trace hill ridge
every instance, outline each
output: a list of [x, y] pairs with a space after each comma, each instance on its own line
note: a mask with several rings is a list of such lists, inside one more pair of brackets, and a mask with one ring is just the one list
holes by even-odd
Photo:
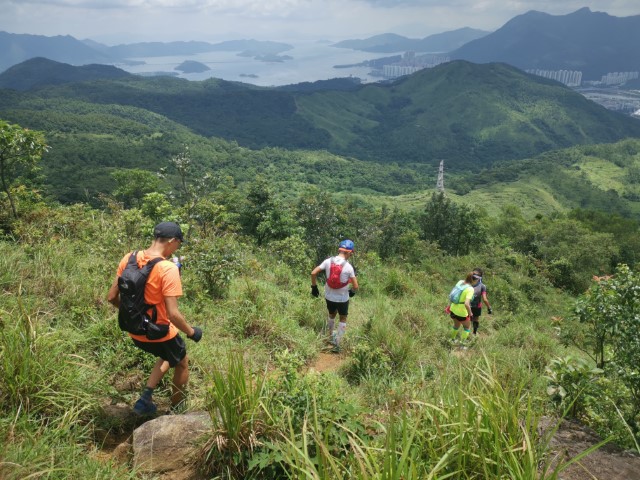
[[636, 47], [640, 42], [640, 15], [624, 17], [616, 17], [603, 12], [593, 12], [587, 7], [565, 15], [553, 15], [533, 10], [512, 18], [497, 30], [481, 38], [469, 42], [451, 53], [451, 58], [469, 60], [477, 63], [504, 62], [522, 69], [575, 70], [583, 71], [583, 80], [599, 80], [601, 76], [609, 72], [620, 71], [640, 71], [640, 54]]

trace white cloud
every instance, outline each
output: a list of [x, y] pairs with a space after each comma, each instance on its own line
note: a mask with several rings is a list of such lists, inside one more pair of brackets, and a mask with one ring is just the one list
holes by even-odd
[[117, 43], [136, 41], [215, 40], [238, 38], [250, 38], [284, 40], [293, 36], [334, 39], [363, 37], [379, 33], [390, 32], [417, 37], [468, 26], [488, 30], [495, 30], [513, 17], [531, 10], [537, 10], [557, 15], [570, 13], [584, 6], [616, 16], [639, 15], [640, 9], [637, 0], [327, 0], [0, 0], [0, 29], [14, 33], [26, 33], [48, 35], [70, 34], [78, 38], [92, 38]]

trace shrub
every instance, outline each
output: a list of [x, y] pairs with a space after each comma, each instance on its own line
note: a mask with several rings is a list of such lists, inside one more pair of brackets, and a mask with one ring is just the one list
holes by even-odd
[[205, 294], [214, 298], [223, 298], [226, 294], [232, 279], [243, 270], [243, 248], [232, 234], [227, 236], [193, 240], [185, 250], [185, 256], [187, 260], [187, 268], [193, 272], [193, 277], [201, 286]]
[[604, 370], [590, 366], [586, 360], [570, 356], [553, 359], [546, 369], [546, 377], [549, 383], [547, 390], [552, 402], [560, 412], [567, 411], [572, 418], [582, 418], [590, 402], [602, 400], [598, 396], [599, 389], [597, 389], [595, 381], [602, 374]]

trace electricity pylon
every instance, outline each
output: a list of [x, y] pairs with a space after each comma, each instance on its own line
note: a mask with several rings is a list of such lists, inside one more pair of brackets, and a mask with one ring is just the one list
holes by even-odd
[[444, 162], [442, 159], [440, 162], [438, 173], [437, 183], [436, 188], [437, 191], [443, 193], [445, 192], [444, 181]]

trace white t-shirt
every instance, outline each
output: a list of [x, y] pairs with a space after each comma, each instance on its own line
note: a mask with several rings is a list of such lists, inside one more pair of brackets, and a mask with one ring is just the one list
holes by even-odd
[[[355, 278], [355, 271], [349, 262], [338, 254], [338, 256], [327, 258], [319, 265], [325, 272], [327, 279], [330, 275], [331, 265], [332, 262], [342, 266], [342, 270], [340, 276], [340, 282], [345, 283], [349, 282], [351, 278]], [[348, 284], [343, 287], [335, 290], [325, 283], [324, 287], [325, 297], [329, 301], [341, 303], [346, 302], [350, 299], [348, 293], [349, 288]]]

